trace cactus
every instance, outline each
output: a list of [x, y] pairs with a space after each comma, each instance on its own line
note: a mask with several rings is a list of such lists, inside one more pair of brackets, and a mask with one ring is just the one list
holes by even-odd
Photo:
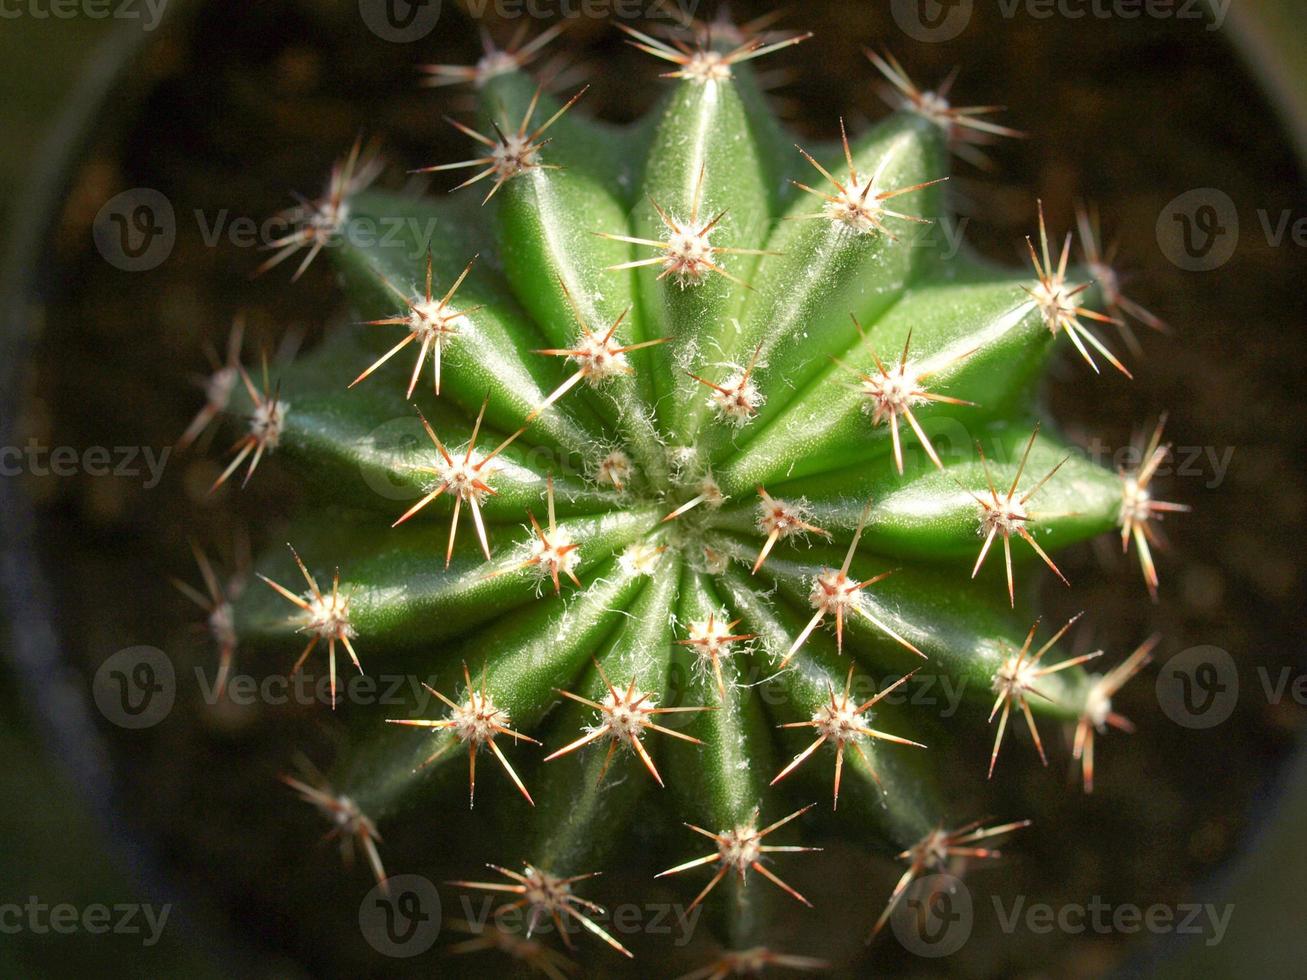
[[[1149, 481], [1166, 454], [1159, 427], [1139, 469], [1119, 474], [1083, 457], [1042, 415], [1036, 386], [1053, 350], [1065, 342], [1090, 366], [1128, 371], [1099, 333], [1158, 319], [1123, 296], [1088, 215], [1080, 222], [1084, 267], [1070, 266], [1072, 239], [1051, 243], [1041, 207], [1026, 269], [997, 267], [939, 244], [951, 160], [1013, 131], [913, 84], [892, 56], [869, 52], [895, 111], [865, 132], [828, 145], [795, 148], [772, 115], [751, 63], [804, 38], [719, 25], [673, 43], [629, 28], [630, 42], [671, 67], [664, 99], [646, 120], [624, 129], [583, 117], [579, 91], [555, 100], [524, 69], [545, 40], [490, 53], [475, 67], [429, 66], [433, 84], [471, 84], [481, 104], [477, 123], [454, 122], [474, 156], [423, 168], [471, 175], [439, 200], [374, 189], [382, 165], [359, 143], [333, 170], [324, 196], [297, 206], [264, 269], [292, 260], [296, 278], [325, 251], [357, 317], [295, 363], [250, 375], [236, 334], [186, 442], [224, 413], [242, 427], [218, 484], [274, 458], [301, 476], [305, 499], [289, 540], [258, 560], [259, 585], [230, 595], [202, 554], [203, 606], [222, 651], [221, 678], [248, 649], [295, 671], [325, 655], [334, 709], [342, 670], [423, 676], [427, 700], [383, 718], [342, 705], [350, 737], [330, 773], [285, 779], [385, 881], [379, 832], [453, 802], [438, 770], [467, 762], [469, 806], [488, 779], [510, 787], [489, 819], [509, 829], [476, 844], [495, 873], [455, 886], [490, 891], [569, 936], [578, 928], [615, 954], [631, 954], [598, 920], [585, 881], [612, 860], [624, 822], [655, 807], [672, 818], [652, 841], [671, 884], [705, 905], [723, 957], [699, 975], [817, 963], [768, 946], [775, 900], [813, 904], [784, 878], [789, 867], [822, 857], [799, 843], [817, 819], [833, 819], [847, 840], [906, 862], [903, 878], [866, 924], [874, 937], [917, 877], [984, 857], [1037, 813], [982, 824], [984, 792], [944, 779], [969, 739], [993, 743], [987, 775], [1000, 780], [1005, 741], [1048, 764], [1040, 723], [1074, 731], [1074, 754], [1092, 791], [1095, 734], [1128, 727], [1110, 697], [1146, 664], [1154, 639], [1102, 676], [1057, 646], [1072, 624], [1049, 630], [1030, 610], [1030, 587], [1058, 549], [1107, 533], [1136, 549], [1155, 597], [1154, 522], [1180, 506], [1152, 499]], [[948, 677], [975, 707], [947, 723], [888, 697], [920, 671]], [[556, 974], [567, 961], [535, 940], [483, 934], [469, 949], [499, 948]], [[870, 675], [900, 679], [869, 690]]]

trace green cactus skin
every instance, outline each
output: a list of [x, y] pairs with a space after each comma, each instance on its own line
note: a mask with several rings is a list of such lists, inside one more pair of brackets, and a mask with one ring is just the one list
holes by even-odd
[[[1103, 296], [1045, 245], [1032, 271], [990, 267], [966, 252], [950, 257], [923, 236], [946, 214], [944, 179], [964, 128], [914, 102], [845, 144], [796, 151], [769, 112], [747, 63], [761, 42], [677, 51], [639, 33], [635, 42], [679, 64], [660, 107], [629, 130], [592, 121], [540, 91], [514, 56], [474, 74], [482, 111], [474, 187], [434, 200], [368, 189], [377, 167], [355, 150], [270, 264], [324, 243], [357, 319], [266, 384], [237, 384], [228, 411], [252, 418], [241, 464], [271, 453], [301, 475], [307, 501], [289, 536], [298, 555], [274, 548], [257, 565], [272, 589], [245, 589], [234, 610], [240, 644], [290, 658], [295, 631], [317, 651], [342, 645], [367, 673], [417, 673], [441, 694], [390, 721], [359, 712], [328, 786], [300, 792], [371, 847], [389, 822], [425, 820], [423, 807], [452, 793], [440, 770], [480, 759], [480, 781], [510, 779], [521, 791], [501, 807], [515, 843], [488, 854], [534, 916], [564, 916], [623, 953], [561, 880], [602, 870], [634, 808], [655, 806], [717, 838], [673, 830], [654, 843], [687, 895], [708, 885], [709, 922], [728, 954], [769, 963], [767, 920], [787, 865], [822, 856], [764, 849], [803, 840], [808, 804], [825, 799], [838, 764], [838, 812], [859, 845], [909, 860], [908, 880], [963, 847], [1019, 828], [966, 826], [984, 800], [952, 801], [939, 779], [951, 742], [1024, 739], [1027, 725], [1077, 724], [1077, 753], [1107, 719], [1110, 695], [1144, 663], [1147, 648], [1101, 679], [1036, 637], [1010, 568], [1116, 530], [1147, 548], [1149, 521], [1168, 508], [1147, 496], [1158, 440], [1144, 469], [1124, 477], [1085, 460], [1039, 417], [1035, 386], [1060, 334], [1105, 353], [1075, 307]], [[944, 724], [906, 706], [842, 695], [847, 683], [920, 670], [945, 675], [975, 707]], [[402, 230], [376, 241], [343, 232], [358, 226]], [[747, 834], [781, 820], [774, 837]], [[299, 555], [314, 583], [302, 591]]]

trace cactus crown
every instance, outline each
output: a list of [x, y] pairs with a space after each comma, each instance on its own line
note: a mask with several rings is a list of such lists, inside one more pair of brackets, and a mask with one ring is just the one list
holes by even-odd
[[[476, 67], [427, 66], [433, 84], [472, 83], [482, 106], [477, 124], [456, 123], [475, 155], [424, 172], [471, 170], [460, 191], [437, 200], [372, 189], [382, 165], [359, 144], [334, 168], [323, 196], [286, 212], [292, 226], [264, 267], [296, 257], [297, 276], [325, 249], [360, 320], [258, 384], [240, 363], [238, 331], [186, 441], [223, 410], [247, 421], [219, 484], [273, 454], [301, 472], [311, 501], [291, 531], [292, 550], [271, 550], [258, 565], [270, 588], [244, 589], [233, 608], [202, 555], [210, 616], [228, 669], [237, 644], [283, 651], [299, 631], [298, 670], [325, 647], [335, 700], [338, 646], [358, 670], [420, 673], [431, 699], [406, 714], [357, 726], [331, 776], [288, 783], [366, 851], [379, 879], [378, 826], [426, 817], [416, 804], [443, 789], [433, 771], [467, 755], [474, 805], [478, 760], [490, 756], [512, 789], [513, 843], [485, 843], [498, 877], [462, 885], [506, 891], [537, 920], [578, 925], [623, 954], [580, 893], [612, 853], [611, 825], [658, 801], [690, 828], [658, 844], [711, 910], [726, 969], [815, 963], [767, 948], [770, 899], [809, 901], [781, 877], [806, 848], [793, 845], [819, 793], [857, 820], [850, 837], [909, 864], [873, 936], [915, 877], [964, 857], [993, 857], [986, 844], [1026, 825], [966, 823], [984, 804], [952, 794], [939, 775], [968, 738], [993, 739], [990, 776], [1017, 713], [1043, 759], [1037, 716], [1072, 727], [1090, 790], [1094, 734], [1124, 726], [1109, 698], [1147, 660], [1147, 646], [1100, 679], [1055, 646], [1070, 624], [1044, 641], [1017, 588], [1019, 566], [1036, 557], [1060, 576], [1052, 551], [1113, 530], [1138, 549], [1154, 593], [1153, 522], [1174, 506], [1151, 498], [1149, 480], [1165, 452], [1159, 430], [1139, 471], [1115, 474], [1085, 459], [1038, 419], [1034, 383], [1062, 334], [1095, 371], [1100, 358], [1125, 371], [1098, 332], [1122, 315], [1112, 278], [1070, 265], [1072, 242], [1051, 246], [1041, 210], [1028, 269], [1002, 269], [940, 245], [950, 157], [1011, 131], [914, 85], [892, 56], [873, 54], [896, 111], [867, 131], [828, 145], [796, 149], [770, 113], [750, 63], [803, 37], [718, 27], [681, 40], [628, 30], [632, 44], [672, 66], [663, 102], [644, 122], [619, 130], [544, 92], [523, 70], [539, 43], [489, 53]], [[919, 670], [949, 676], [977, 707], [943, 725], [886, 697]], [[1081, 245], [1091, 266], [1102, 253], [1086, 221]], [[862, 683], [871, 671], [903, 677], [878, 691]]]

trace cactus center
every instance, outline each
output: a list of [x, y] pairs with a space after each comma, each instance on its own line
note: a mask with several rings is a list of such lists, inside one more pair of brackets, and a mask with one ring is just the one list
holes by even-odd
[[809, 600], [813, 608], [827, 614], [837, 614], [856, 604], [861, 587], [858, 582], [848, 577], [845, 572], [837, 570], [828, 570], [815, 577]]
[[610, 690], [602, 702], [604, 717], [600, 724], [588, 730], [593, 731], [604, 731], [613, 738], [629, 743], [638, 738], [650, 720], [657, 706], [657, 702], [652, 692], [646, 693], [632, 688], [624, 691], [620, 689]]
[[506, 728], [511, 724], [508, 712], [495, 706], [491, 697], [472, 690], [469, 694], [468, 700], [452, 710], [450, 715], [456, 735], [462, 742], [471, 742], [478, 745], [490, 742], [495, 736], [497, 729]]
[[842, 743], [861, 740], [864, 736], [860, 729], [868, 727], [866, 718], [855, 710], [856, 706], [846, 700], [842, 704], [836, 705], [828, 703], [822, 704], [812, 716], [812, 723], [815, 730], [827, 740]]
[[509, 52], [500, 50], [494, 50], [487, 53], [475, 64], [475, 84], [478, 88], [482, 87], [495, 77], [515, 71], [519, 67], [520, 59], [515, 55]]
[[759, 860], [762, 854], [761, 836], [752, 825], [741, 825], [722, 833], [718, 838], [718, 849], [721, 862], [736, 869], [742, 875], [753, 864]]
[[712, 224], [682, 226], [678, 222], [671, 230], [666, 243], [666, 254], [663, 260], [664, 275], [672, 275], [681, 287], [700, 284], [713, 268], [713, 249], [709, 241]]
[[1076, 290], [1070, 289], [1064, 276], [1059, 273], [1044, 277], [1030, 290], [1030, 294], [1039, 308], [1046, 324], [1052, 333], [1057, 334], [1067, 320], [1074, 320], [1078, 313], [1078, 305], [1075, 299]]
[[324, 808], [330, 820], [343, 832], [343, 836], [352, 836], [375, 837], [377, 832], [372, 820], [364, 815], [355, 802], [348, 796], [340, 795], [332, 802], [336, 805]]
[[1101, 681], [1090, 686], [1086, 696], [1083, 717], [1089, 721], [1097, 731], [1101, 733], [1107, 731], [1108, 719], [1112, 712], [1112, 702]]
[[951, 105], [948, 99], [937, 91], [926, 91], [920, 93], [915, 100], [905, 99], [903, 107], [914, 111], [937, 126], [952, 138], [955, 127]]
[[722, 417], [737, 427], [745, 424], [755, 415], [763, 400], [760, 393], [744, 371], [732, 373], [720, 386], [712, 388], [707, 404]]
[[435, 300], [425, 300], [412, 305], [407, 320], [408, 330], [425, 343], [434, 343], [444, 347], [469, 324], [466, 318], [463, 314], [446, 312], [442, 303]]
[[213, 609], [208, 618], [208, 627], [211, 634], [220, 646], [234, 646], [238, 641], [235, 625], [235, 617], [233, 608], [230, 602], [224, 601], [217, 604]]
[[823, 210], [832, 222], [843, 224], [862, 234], [871, 233], [883, 227], [880, 219], [885, 210], [878, 202], [874, 176], [870, 177], [855, 174], [841, 191], [824, 205]]
[[645, 575], [652, 574], [661, 559], [664, 548], [646, 542], [640, 541], [629, 545], [620, 556], [619, 562], [624, 571]]
[[934, 829], [910, 849], [911, 860], [913, 864], [928, 868], [941, 869], [947, 865], [949, 858], [948, 850], [951, 845], [951, 838], [950, 833], [942, 829]]
[[596, 384], [615, 376], [630, 373], [630, 365], [619, 341], [610, 335], [606, 336], [586, 332], [577, 340], [577, 345], [569, 356], [578, 366], [581, 375], [591, 383]]
[[204, 388], [206, 399], [210, 405], [227, 406], [238, 378], [238, 371], [233, 367], [224, 367], [212, 373], [206, 380]]
[[809, 529], [803, 509], [798, 505], [788, 501], [764, 496], [760, 502], [757, 526], [766, 535], [782, 539], [801, 533]]
[[1007, 537], [1019, 532], [1019, 527], [1029, 520], [1029, 512], [1017, 499], [1008, 499], [1001, 505], [982, 501], [980, 505], [982, 509], [977, 533], [982, 536], [987, 536], [996, 532]]
[[573, 574], [580, 559], [579, 549], [566, 529], [558, 528], [547, 534], [541, 532], [531, 541], [531, 560], [537, 568], [542, 577], [550, 577], [556, 579], [561, 575], [569, 575]]
[[265, 450], [275, 449], [279, 443], [289, 405], [277, 397], [269, 399], [259, 399], [253, 408], [249, 422], [249, 432]]
[[706, 476], [700, 483], [698, 487], [698, 496], [704, 504], [711, 508], [720, 507], [726, 498], [716, 481], [710, 476]]
[[864, 409], [872, 414], [874, 424], [880, 424], [886, 417], [901, 414], [907, 409], [922, 404], [927, 400], [920, 389], [916, 372], [913, 365], [897, 365], [881, 375], [863, 378], [861, 387], [864, 398]]
[[334, 590], [323, 594], [316, 594], [311, 591], [302, 595], [307, 605], [304, 614], [307, 620], [304, 630], [323, 638], [332, 639], [349, 638], [357, 635], [350, 623], [350, 596]]
[[529, 136], [516, 133], [508, 133], [500, 142], [496, 143], [491, 153], [491, 163], [495, 176], [502, 181], [511, 178], [540, 163], [539, 147]]
[[686, 62], [683, 69], [685, 77], [701, 83], [713, 81], [725, 81], [731, 78], [730, 62], [726, 54], [713, 50], [696, 51]]
[[1019, 654], [1013, 654], [1006, 659], [995, 674], [992, 689], [1004, 699], [1017, 699], [1032, 689], [1035, 682], [1042, 674], [1036, 659], [1026, 658]]
[[551, 912], [565, 909], [571, 900], [571, 888], [563, 879], [528, 865], [524, 871], [525, 883], [524, 898], [537, 910], [545, 910]]
[[701, 656], [707, 659], [729, 653], [731, 631], [728, 622], [714, 617], [707, 621], [696, 621], [690, 623], [688, 641], [697, 647]]
[[491, 491], [480, 472], [486, 461], [476, 452], [467, 452], [462, 455], [454, 455], [448, 458], [437, 458], [436, 469], [440, 482], [448, 492], [462, 500], [480, 504]]
[[1118, 522], [1124, 525], [1147, 523], [1154, 516], [1150, 491], [1146, 485], [1141, 485], [1137, 479], [1126, 477], [1122, 480], [1123, 490]]
[[609, 484], [620, 491], [630, 479], [633, 471], [633, 466], [627, 454], [619, 450], [613, 450], [599, 464], [596, 471], [596, 481], [602, 484]]
[[314, 203], [307, 217], [306, 226], [315, 241], [325, 241], [337, 232], [348, 220], [350, 213], [350, 206], [348, 200], [328, 197]]
[[806, 520], [806, 510], [802, 505], [774, 498], [760, 485], [758, 491], [760, 499], [756, 527], [767, 536], [753, 568], [755, 574], [765, 561], [777, 541], [799, 534], [810, 532], [828, 536], [826, 532]]

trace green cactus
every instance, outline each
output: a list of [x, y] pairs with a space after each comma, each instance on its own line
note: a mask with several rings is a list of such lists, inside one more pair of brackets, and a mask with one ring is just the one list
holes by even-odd
[[[771, 114], [749, 62], [803, 38], [750, 35], [723, 27], [677, 46], [632, 30], [631, 42], [674, 67], [659, 108], [630, 128], [601, 123], [543, 92], [523, 69], [540, 44], [490, 54], [475, 68], [431, 67], [435, 81], [471, 81], [481, 101], [480, 123], [464, 127], [477, 158], [425, 169], [470, 169], [469, 188], [435, 200], [371, 189], [381, 164], [358, 145], [333, 172], [325, 195], [288, 213], [293, 225], [266, 265], [328, 253], [357, 319], [296, 362], [256, 381], [239, 365], [239, 334], [187, 442], [221, 410], [249, 420], [219, 483], [273, 454], [301, 476], [305, 501], [289, 540], [258, 562], [266, 587], [245, 589], [233, 606], [201, 557], [226, 678], [237, 643], [296, 670], [326, 648], [335, 707], [339, 651], [361, 672], [431, 677], [430, 699], [386, 719], [342, 705], [350, 744], [326, 778], [286, 780], [365, 852], [383, 880], [378, 829], [427, 818], [421, 805], [450, 795], [436, 771], [465, 759], [476, 781], [507, 779], [517, 792], [494, 817], [513, 829], [476, 845], [503, 872], [468, 888], [494, 888], [538, 919], [572, 924], [626, 954], [584, 899], [584, 877], [605, 868], [637, 803], [689, 824], [654, 839], [674, 884], [707, 903], [726, 969], [815, 963], [766, 949], [772, 899], [809, 901], [783, 880], [788, 865], [822, 858], [795, 844], [827, 794], [849, 840], [908, 862], [874, 935], [916, 876], [974, 857], [1027, 821], [975, 825], [986, 801], [944, 785], [960, 743], [992, 740], [991, 777], [1007, 728], [1025, 728], [1044, 758], [1037, 723], [1073, 726], [1087, 790], [1092, 788], [1094, 733], [1125, 725], [1109, 698], [1146, 663], [1151, 643], [1100, 677], [1054, 646], [1067, 630], [1039, 629], [1013, 569], [1036, 558], [1058, 575], [1055, 550], [1112, 531], [1135, 543], [1154, 594], [1153, 521], [1176, 506], [1149, 497], [1151, 475], [1165, 455], [1159, 430], [1140, 469], [1123, 475], [1094, 464], [1039, 421], [1038, 378], [1063, 334], [1089, 364], [1123, 366], [1096, 334], [1094, 322], [1158, 321], [1121, 295], [1089, 221], [1081, 223], [1087, 268], [1068, 268], [1070, 241], [1050, 248], [1041, 216], [1028, 270], [999, 268], [940, 243], [950, 159], [1010, 131], [913, 85], [892, 58], [870, 55], [891, 85], [896, 111], [859, 137], [797, 150]], [[945, 722], [887, 697], [918, 670], [949, 678], [977, 708]], [[530, 947], [534, 963], [557, 970], [556, 952]], [[902, 676], [877, 692], [867, 678]]]

